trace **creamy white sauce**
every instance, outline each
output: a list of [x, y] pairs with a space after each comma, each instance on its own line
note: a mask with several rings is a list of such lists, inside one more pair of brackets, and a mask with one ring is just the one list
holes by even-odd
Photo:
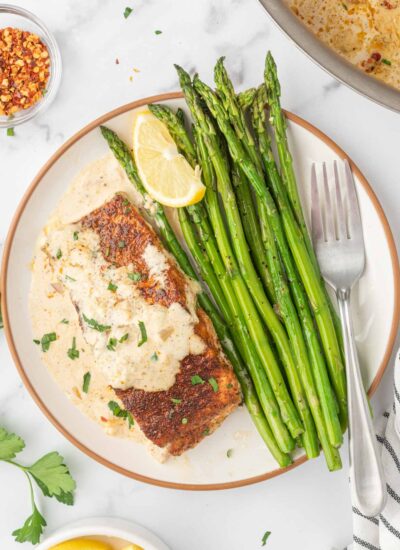
[[[107, 263], [100, 251], [98, 235], [94, 231], [80, 228], [78, 220], [111, 199], [116, 192], [122, 192], [136, 205], [140, 204], [140, 198], [116, 161], [111, 156], [91, 164], [78, 175], [66, 192], [39, 238], [34, 260], [30, 301], [33, 338], [40, 339], [45, 333], [56, 332], [57, 338], [46, 352], [41, 352], [44, 363], [68, 396], [86, 414], [101, 424], [109, 434], [144, 439], [138, 428], [128, 429], [127, 422], [113, 416], [107, 405], [110, 400], [118, 401], [110, 386], [123, 389], [133, 387], [149, 391], [166, 390], [173, 385], [181, 360], [189, 354], [198, 354], [204, 351], [204, 343], [193, 331], [198, 321], [195, 311], [198, 284], [188, 281], [186, 290], [187, 310], [176, 302], [167, 308], [158, 304], [150, 306], [141, 296], [134, 282], [127, 275], [133, 271], [133, 266], [115, 267]], [[171, 256], [162, 253], [152, 245], [148, 245], [142, 255], [151, 273], [163, 285]], [[92, 373], [88, 394], [82, 391], [83, 376], [87, 372]], [[74, 337], [79, 356], [73, 360], [67, 354], [72, 345]], [[88, 319], [110, 328], [101, 332], [92, 328]], [[140, 324], [145, 330], [147, 340], [141, 345], [137, 345], [144, 339]]]

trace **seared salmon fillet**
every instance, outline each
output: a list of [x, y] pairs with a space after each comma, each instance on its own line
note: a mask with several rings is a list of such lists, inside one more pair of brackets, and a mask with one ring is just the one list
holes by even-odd
[[[166, 391], [148, 391], [134, 388], [122, 389], [114, 388], [115, 393], [135, 419], [145, 436], [155, 444], [168, 450], [171, 455], [178, 455], [193, 447], [207, 435], [213, 432], [230, 413], [240, 404], [241, 398], [240, 388], [231, 366], [222, 351], [211, 322], [203, 310], [196, 305], [197, 324], [194, 331], [205, 344], [201, 353], [187, 355], [181, 362], [174, 384]], [[188, 280], [170, 255], [165, 252], [158, 236], [133, 205], [123, 196], [118, 194], [111, 200], [81, 220], [82, 227], [93, 230], [99, 238], [101, 252], [106, 262], [117, 267], [132, 265], [140, 277], [136, 287], [148, 304], [158, 304], [167, 308], [177, 302], [184, 308], [188, 308], [186, 290]], [[167, 268], [163, 283], [152, 273], [143, 258], [144, 251], [149, 244], [164, 254]]]

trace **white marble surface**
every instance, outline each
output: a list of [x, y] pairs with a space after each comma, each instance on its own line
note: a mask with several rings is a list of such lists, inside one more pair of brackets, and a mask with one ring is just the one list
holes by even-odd
[[[20, 0], [19, 4], [40, 16], [55, 34], [60, 46], [64, 65], [63, 80], [58, 97], [49, 110], [36, 120], [16, 129], [14, 137], [7, 137], [4, 130], [0, 134], [0, 241], [4, 240], [15, 208], [33, 176], [53, 152], [72, 134], [94, 118], [117, 106], [144, 96], [177, 89], [177, 80], [172, 65], [176, 61], [191, 70], [197, 69], [206, 80], [211, 79], [213, 62], [223, 53], [239, 89], [257, 84], [261, 78], [265, 51], [270, 48], [278, 61], [283, 88], [283, 102], [286, 107], [315, 124], [338, 142], [354, 159], [372, 184], [384, 208], [398, 244], [400, 227], [399, 144], [400, 116], [373, 104], [337, 82], [310, 61], [273, 25], [256, 0], [58, 0]], [[194, 493], [161, 489], [126, 479], [94, 462], [73, 447], [49, 424], [23, 387], [11, 360], [4, 338], [0, 334], [0, 423], [22, 435], [28, 443], [23, 458], [27, 461], [54, 447], [65, 456], [78, 483], [76, 505], [70, 509], [48, 499], [40, 500], [51, 530], [69, 521], [91, 515], [113, 515], [135, 520], [155, 531], [175, 550], [250, 550], [259, 548], [264, 530], [273, 531], [267, 546], [273, 550], [325, 550], [343, 547], [351, 537], [351, 516], [346, 470], [329, 475], [321, 458], [281, 477], [253, 486], [224, 492]], [[0, 549], [21, 548], [11, 537], [11, 531], [20, 526], [29, 513], [27, 487], [22, 475], [7, 465], [0, 464]], [[377, 413], [390, 403], [391, 373], [389, 369], [373, 401]], [[124, 7], [130, 5], [135, 9], [126, 21], [123, 16]]]

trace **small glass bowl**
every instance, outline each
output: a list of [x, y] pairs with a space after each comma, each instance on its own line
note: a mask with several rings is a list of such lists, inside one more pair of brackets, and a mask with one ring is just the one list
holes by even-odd
[[42, 112], [51, 104], [57, 93], [61, 79], [62, 67], [61, 55], [57, 44], [54, 37], [40, 19], [30, 12], [20, 7], [7, 4], [0, 4], [0, 29], [7, 27], [12, 27], [37, 34], [46, 46], [49, 52], [50, 64], [50, 73], [46, 88], [46, 94], [30, 108], [16, 112], [11, 116], [0, 116], [0, 128], [4, 128], [13, 127], [32, 119]]

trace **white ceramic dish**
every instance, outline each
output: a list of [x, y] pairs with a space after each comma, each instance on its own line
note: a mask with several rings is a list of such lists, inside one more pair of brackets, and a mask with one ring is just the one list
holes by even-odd
[[47, 537], [42, 543], [37, 546], [37, 550], [48, 550], [55, 545], [79, 537], [101, 536], [114, 537], [139, 545], [145, 550], [171, 550], [158, 537], [140, 525], [117, 518], [111, 518], [93, 518], [83, 519], [73, 523], [66, 525]]
[[[93, 122], [69, 140], [49, 161], [34, 180], [20, 204], [10, 230], [4, 251], [2, 281], [2, 297], [7, 339], [17, 367], [26, 386], [45, 414], [68, 439], [93, 458], [117, 471], [140, 480], [169, 487], [188, 489], [219, 489], [243, 485], [272, 477], [281, 473], [255, 429], [245, 408], [241, 408], [231, 415], [215, 433], [182, 457], [172, 459], [164, 464], [157, 464], [140, 444], [108, 437], [101, 428], [85, 417], [71, 404], [54, 382], [41, 362], [32, 338], [28, 312], [28, 296], [30, 281], [29, 265], [37, 235], [74, 175], [89, 162], [107, 154], [108, 148], [98, 129], [98, 124], [107, 124], [129, 143], [131, 139], [131, 123], [134, 110], [151, 101], [166, 101], [172, 107], [186, 108], [180, 94], [175, 93], [146, 99], [122, 107]], [[372, 393], [379, 382], [391, 353], [399, 317], [399, 283], [398, 262], [392, 236], [383, 212], [371, 188], [353, 163], [365, 232], [367, 263], [366, 272], [354, 293], [353, 306], [356, 334], [365, 383]], [[306, 202], [310, 166], [313, 161], [329, 161], [347, 156], [337, 146], [315, 128], [289, 113], [289, 135], [296, 169]], [[227, 449], [234, 449], [232, 457], [227, 459]], [[306, 459], [300, 456], [295, 465]]]

